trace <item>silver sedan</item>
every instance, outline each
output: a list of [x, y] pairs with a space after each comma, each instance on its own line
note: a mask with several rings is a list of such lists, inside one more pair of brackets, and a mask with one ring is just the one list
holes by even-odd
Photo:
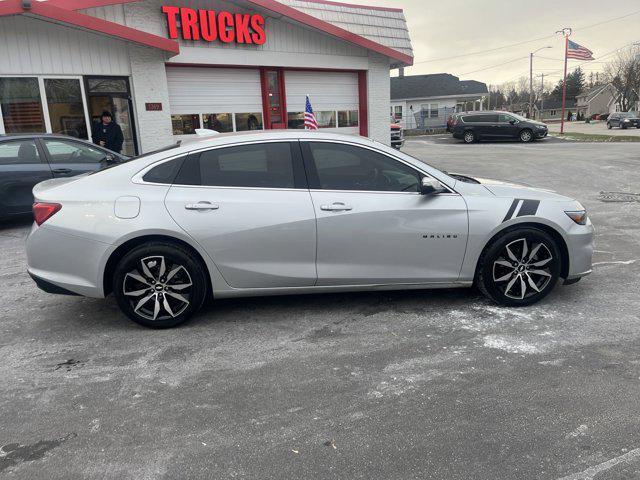
[[149, 327], [172, 327], [184, 322], [201, 307], [206, 298], [387, 289], [477, 287], [494, 301], [507, 306], [525, 306], [543, 299], [560, 280], [572, 284], [591, 271], [593, 228], [581, 203], [551, 191], [445, 173], [392, 148], [361, 137], [303, 131], [282, 131], [219, 135], [198, 139], [150, 154], [100, 172], [72, 178], [48, 180], [35, 186], [34, 224], [27, 241], [28, 271], [39, 287], [48, 292], [100, 297], [114, 294], [123, 312], [136, 322]]

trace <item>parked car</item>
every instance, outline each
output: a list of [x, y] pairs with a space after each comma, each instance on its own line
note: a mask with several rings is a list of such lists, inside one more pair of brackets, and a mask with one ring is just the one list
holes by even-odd
[[33, 201], [32, 190], [37, 183], [48, 179], [73, 176], [103, 168], [126, 160], [128, 157], [76, 138], [58, 135], [36, 134], [23, 134], [21, 135], [0, 135], [0, 219], [5, 220], [14, 216], [31, 213]]
[[454, 138], [462, 139], [466, 143], [472, 143], [483, 140], [518, 139], [523, 142], [530, 142], [536, 139], [542, 139], [548, 135], [548, 127], [543, 123], [531, 120], [513, 113], [492, 111], [478, 111], [461, 114], [455, 119], [455, 123], [452, 127], [452, 133]]
[[614, 127], [618, 127], [622, 129], [633, 128], [640, 128], [640, 118], [635, 113], [631, 112], [619, 112], [610, 114], [607, 120], [607, 128], [611, 129]]
[[404, 133], [403, 129], [401, 125], [397, 123], [392, 123], [390, 127], [391, 129], [391, 145], [398, 150], [403, 146], [405, 142]]
[[452, 132], [454, 125], [457, 124], [459, 116], [462, 115], [459, 113], [454, 113], [449, 116], [447, 120], [446, 129], [447, 132]]
[[243, 296], [417, 288], [469, 287], [475, 284], [491, 299], [506, 306], [525, 306], [543, 299], [561, 278], [572, 284], [591, 271], [593, 228], [581, 203], [551, 191], [445, 173], [403, 153], [369, 139], [347, 135], [289, 130], [224, 134], [198, 139], [86, 176], [48, 180], [35, 186], [34, 225], [26, 241], [28, 271], [39, 287], [48, 292], [102, 297], [113, 293], [122, 311], [136, 322], [149, 327], [171, 327], [184, 322], [201, 307], [206, 297], [221, 298]]

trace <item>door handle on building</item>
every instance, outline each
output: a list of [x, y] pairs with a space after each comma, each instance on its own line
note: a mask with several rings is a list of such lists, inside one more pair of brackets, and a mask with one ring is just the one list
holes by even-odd
[[342, 211], [348, 211], [352, 210], [352, 207], [343, 203], [339, 202], [334, 202], [333, 204], [329, 205], [322, 205], [321, 204], [320, 209], [324, 211], [333, 211], [337, 212]]
[[220, 207], [209, 202], [203, 201], [202, 202], [194, 203], [190, 203], [185, 205], [185, 209], [188, 210], [203, 211], [216, 210]]

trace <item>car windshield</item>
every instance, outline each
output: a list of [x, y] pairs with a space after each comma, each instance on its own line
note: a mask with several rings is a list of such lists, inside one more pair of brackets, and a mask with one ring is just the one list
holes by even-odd
[[509, 115], [513, 116], [515, 118], [520, 121], [525, 121], [529, 120], [527, 118], [514, 113], [509, 113]]

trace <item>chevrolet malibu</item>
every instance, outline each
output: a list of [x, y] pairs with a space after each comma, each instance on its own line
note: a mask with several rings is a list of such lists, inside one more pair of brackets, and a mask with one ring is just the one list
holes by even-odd
[[545, 190], [443, 172], [394, 149], [364, 138], [305, 131], [218, 134], [177, 145], [102, 171], [78, 177], [47, 180], [34, 187], [34, 224], [27, 240], [28, 273], [45, 292], [101, 297], [113, 294], [123, 312], [135, 322], [151, 328], [173, 327], [186, 321], [210, 298], [349, 291], [467, 287], [475, 285], [494, 302], [508, 306], [525, 306], [543, 299], [562, 278], [564, 284], [574, 283], [591, 271], [593, 228], [583, 206], [576, 200]]

